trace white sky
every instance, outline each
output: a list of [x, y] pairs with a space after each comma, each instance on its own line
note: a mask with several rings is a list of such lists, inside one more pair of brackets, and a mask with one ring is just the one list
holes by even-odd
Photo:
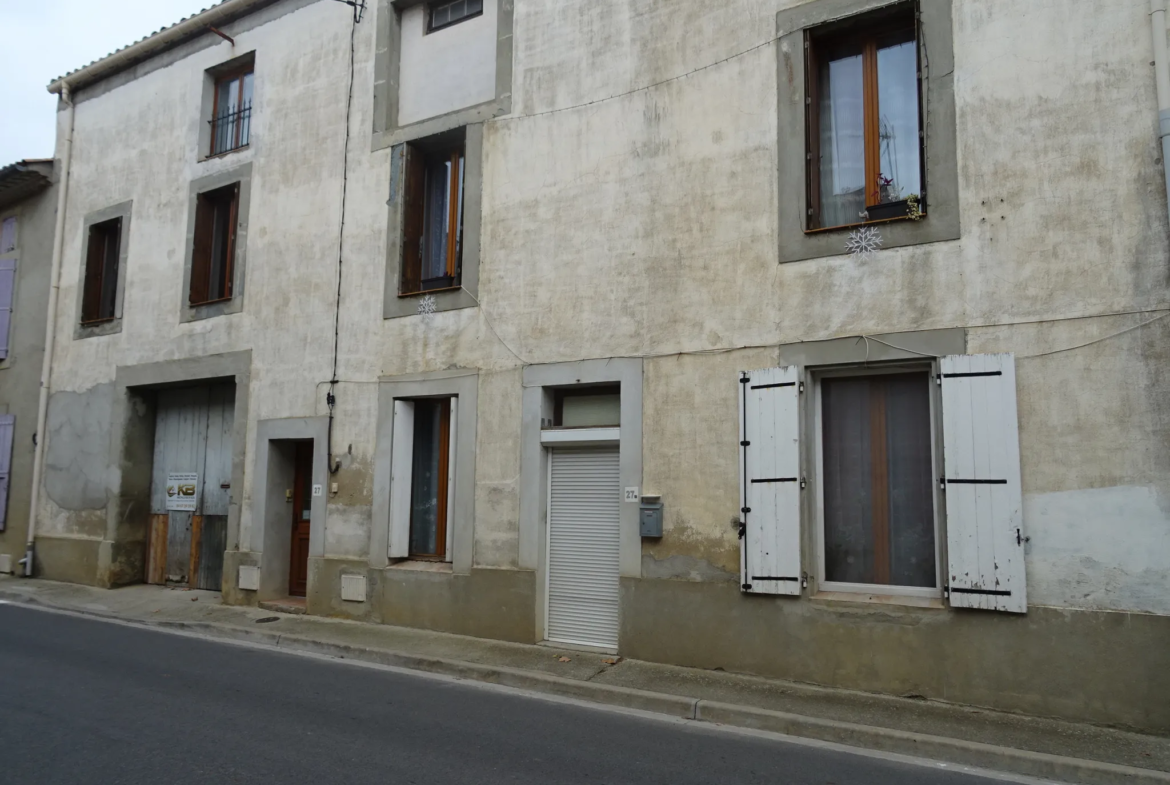
[[0, 128], [0, 167], [21, 159], [52, 157], [54, 151], [56, 98], [46, 92], [46, 86], [56, 77], [87, 64], [216, 3], [219, 0], [0, 0]]

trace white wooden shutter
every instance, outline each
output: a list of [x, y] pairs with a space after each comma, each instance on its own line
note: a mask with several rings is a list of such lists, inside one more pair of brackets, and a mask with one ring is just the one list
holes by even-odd
[[6, 511], [13, 443], [15, 415], [0, 415], [0, 533], [6, 530]]
[[744, 592], [800, 596], [802, 583], [800, 532], [802, 479], [800, 470], [799, 415], [800, 383], [795, 365], [741, 373], [740, 379], [741, 587]]
[[455, 473], [456, 461], [458, 398], [453, 396], [450, 400], [449, 432], [446, 519], [446, 544], [445, 561], [453, 562], [454, 540], [454, 516], [456, 479]]
[[551, 453], [549, 487], [548, 600], [547, 639], [552, 641], [617, 649], [619, 629], [619, 571], [621, 490], [619, 449], [615, 447], [554, 449]]
[[1009, 354], [941, 357], [941, 376], [945, 474], [942, 480], [946, 496], [949, 594], [951, 606], [1021, 613], [1026, 613], [1026, 598], [1022, 504], [1014, 358]]
[[395, 400], [391, 456], [390, 519], [388, 557], [393, 558], [407, 558], [409, 553], [414, 428], [414, 402], [407, 400]]

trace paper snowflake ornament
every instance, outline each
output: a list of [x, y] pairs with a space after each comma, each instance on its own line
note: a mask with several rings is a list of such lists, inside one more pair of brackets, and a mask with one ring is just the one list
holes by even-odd
[[437, 302], [433, 295], [426, 295], [418, 301], [417, 313], [422, 317], [425, 324], [429, 325], [433, 322], [434, 315], [437, 311]]
[[881, 248], [882, 240], [880, 233], [874, 227], [861, 227], [852, 231], [846, 244], [846, 249], [856, 260], [869, 260]]

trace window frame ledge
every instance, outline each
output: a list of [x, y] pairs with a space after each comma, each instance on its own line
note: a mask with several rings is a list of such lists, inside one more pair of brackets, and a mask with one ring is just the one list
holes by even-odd
[[[845, 590], [838, 588], [846, 584], [838, 584], [827, 586], [824, 585], [809, 597], [812, 602], [829, 606], [845, 603], [860, 603], [891, 607], [936, 610], [945, 610], [947, 606], [940, 590], [928, 590], [936, 593], [929, 596], [924, 595], [881, 592], [870, 592], [858, 590]], [[880, 589], [899, 588], [895, 587], [874, 586]]]
[[426, 559], [412, 557], [404, 559], [392, 561], [384, 568], [388, 571], [392, 570], [418, 572], [446, 575], [454, 575], [453, 566], [451, 562], [434, 559]]

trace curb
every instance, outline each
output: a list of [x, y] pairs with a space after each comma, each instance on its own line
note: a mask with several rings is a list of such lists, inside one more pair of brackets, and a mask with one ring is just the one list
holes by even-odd
[[495, 666], [353, 645], [330, 643], [302, 636], [255, 630], [210, 622], [154, 621], [124, 617], [104, 612], [49, 603], [26, 596], [0, 591], [0, 595], [11, 602], [110, 620], [156, 630], [176, 630], [200, 634], [210, 638], [262, 644], [281, 650], [347, 659], [582, 700], [599, 704], [643, 711], [719, 725], [758, 730], [882, 752], [919, 757], [988, 770], [1085, 785], [1170, 785], [1168, 772], [996, 746], [983, 743], [877, 727], [578, 680], [503, 666]]

